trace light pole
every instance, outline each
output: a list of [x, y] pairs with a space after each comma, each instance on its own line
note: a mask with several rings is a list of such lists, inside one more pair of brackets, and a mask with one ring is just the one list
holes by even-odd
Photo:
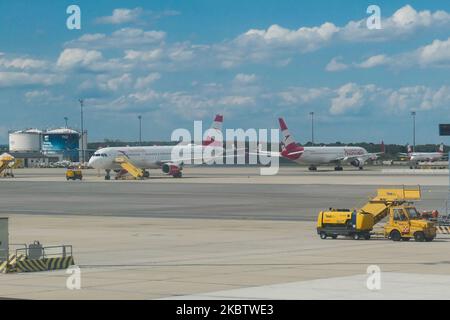
[[140, 115], [138, 116], [139, 122], [139, 145], [142, 146], [142, 116]]
[[85, 158], [84, 149], [84, 118], [83, 113], [84, 101], [83, 99], [79, 99], [81, 116], [81, 163], [83, 166]]
[[416, 111], [412, 111], [411, 114], [413, 121], [413, 152], [415, 152], [416, 148]]
[[67, 130], [68, 126], [68, 117], [64, 117], [65, 123], [65, 127]]
[[314, 146], [314, 112], [310, 112], [311, 120], [311, 141]]

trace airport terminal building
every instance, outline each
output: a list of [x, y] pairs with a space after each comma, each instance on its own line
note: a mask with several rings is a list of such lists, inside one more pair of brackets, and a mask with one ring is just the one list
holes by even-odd
[[66, 160], [74, 162], [79, 162], [82, 157], [81, 150], [87, 148], [87, 132], [85, 131], [83, 135], [78, 131], [68, 128], [57, 128], [48, 130], [28, 129], [9, 132], [9, 153], [21, 161], [24, 167], [35, 167], [59, 161]]

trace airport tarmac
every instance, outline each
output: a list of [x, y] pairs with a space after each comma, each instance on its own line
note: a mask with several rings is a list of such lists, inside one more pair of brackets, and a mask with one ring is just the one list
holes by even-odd
[[[443, 236], [431, 243], [401, 242], [397, 243], [387, 240], [356, 241], [343, 239], [333, 240], [322, 240], [316, 235], [314, 222], [287, 221], [133, 218], [114, 217], [40, 216], [15, 215], [10, 218], [12, 243], [28, 243], [36, 239], [45, 244], [73, 244], [75, 261], [81, 267], [81, 290], [68, 290], [65, 284], [69, 276], [63, 271], [0, 275], [0, 297], [36, 299], [128, 299], [225, 298], [270, 298], [274, 299], [301, 298], [382, 298], [397, 293], [399, 298], [432, 299], [449, 299], [448, 280], [450, 276], [450, 238]], [[377, 265], [382, 271], [382, 289], [376, 293], [366, 289], [367, 267]], [[425, 282], [430, 286], [421, 290], [410, 290]]]
[[[0, 275], [0, 297], [42, 299], [161, 299], [181, 297], [222, 298], [305, 298], [310, 291], [323, 298], [374, 297], [365, 286], [366, 270], [369, 265], [378, 265], [390, 281], [385, 287], [392, 293], [392, 283], [399, 285], [399, 294], [410, 297], [408, 289], [415, 282], [394, 282], [395, 278], [414, 279], [435, 284], [423, 292], [415, 292], [417, 298], [449, 298], [448, 290], [442, 291], [438, 284], [448, 283], [450, 258], [450, 237], [442, 236], [433, 243], [396, 243], [386, 240], [356, 241], [350, 240], [320, 240], [316, 234], [314, 220], [319, 210], [330, 207], [348, 208], [360, 206], [382, 185], [422, 185], [424, 200], [417, 203], [419, 208], [445, 210], [448, 186], [448, 171], [438, 171], [428, 174], [420, 172], [383, 172], [379, 170], [335, 172], [327, 171], [311, 173], [300, 167], [281, 168], [280, 176], [273, 177], [259, 177], [257, 168], [206, 168], [186, 168], [184, 179], [175, 179], [156, 173], [147, 181], [105, 181], [93, 170], [86, 170], [84, 181], [64, 181], [64, 169], [30, 169], [16, 170], [16, 178], [0, 180], [1, 215], [10, 217], [11, 243], [30, 243], [37, 239], [46, 245], [69, 244], [74, 245], [75, 261], [82, 269], [82, 290], [66, 289], [67, 276], [64, 271]], [[343, 286], [339, 294], [335, 286]]]
[[375, 194], [378, 187], [392, 184], [397, 185], [423, 185], [423, 201], [418, 203], [418, 207], [423, 209], [434, 208], [441, 211], [446, 209], [447, 187], [439, 184], [448, 183], [448, 177], [444, 174], [431, 176], [420, 174], [399, 175], [385, 174], [379, 171], [350, 171], [343, 173], [330, 172], [310, 173], [301, 168], [290, 167], [281, 169], [280, 176], [268, 177], [259, 177], [257, 168], [215, 168], [206, 167], [187, 170], [185, 178], [179, 179], [160, 175], [144, 181], [106, 181], [96, 175], [95, 170], [85, 170], [85, 179], [81, 181], [65, 181], [63, 169], [27, 169], [23, 172], [16, 170], [16, 178], [0, 180], [0, 198], [2, 202], [0, 213], [5, 214], [78, 215], [102, 216], [178, 218], [253, 219], [286, 220], [313, 220], [319, 211], [330, 207], [345, 208], [360, 207], [369, 197]]

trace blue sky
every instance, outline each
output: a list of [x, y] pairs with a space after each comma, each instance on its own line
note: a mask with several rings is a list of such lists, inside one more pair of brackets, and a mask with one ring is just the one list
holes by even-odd
[[[31, 127], [44, 128], [62, 126], [67, 115], [70, 126], [80, 127], [78, 97], [85, 100], [85, 120], [91, 142], [105, 139], [137, 140], [138, 114], [143, 115], [143, 139], [148, 140], [168, 140], [173, 129], [181, 127], [191, 128], [193, 119], [209, 121], [216, 112], [224, 113], [226, 128], [269, 128], [277, 126], [276, 117], [283, 116], [299, 142], [307, 142], [310, 138], [309, 111], [316, 113], [316, 142], [357, 142], [362, 141], [406, 144], [412, 140], [411, 110], [417, 110], [417, 143], [438, 143], [446, 140], [438, 136], [438, 122], [449, 122], [450, 92], [450, 3], [442, 1], [293, 1], [272, 1], [180, 0], [174, 1], [1, 1], [0, 10], [0, 143], [7, 143], [7, 130]], [[66, 7], [76, 3], [81, 9], [81, 30], [67, 30], [66, 25]], [[366, 9], [371, 3], [381, 7], [381, 30], [368, 30]]]

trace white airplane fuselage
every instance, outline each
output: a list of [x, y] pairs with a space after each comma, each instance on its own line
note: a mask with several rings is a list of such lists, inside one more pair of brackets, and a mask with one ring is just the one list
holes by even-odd
[[[175, 146], [145, 146], [141, 147], [110, 147], [97, 150], [93, 156], [89, 159], [89, 166], [96, 169], [111, 170], [118, 170], [122, 167], [115, 161], [117, 157], [127, 157], [132, 164], [142, 169], [156, 169], [161, 168], [162, 164], [170, 162], [172, 158], [172, 153]], [[192, 151], [184, 155], [186, 157], [195, 157], [197, 154], [201, 157], [205, 147], [200, 145], [194, 145], [188, 150]], [[181, 165], [183, 163], [178, 163], [174, 159], [174, 163]], [[180, 157], [183, 155], [181, 152]]]
[[345, 159], [350, 157], [359, 159], [362, 162], [368, 161], [371, 157], [365, 149], [361, 147], [304, 147], [304, 152], [300, 155], [298, 159], [292, 160], [300, 164], [307, 164], [316, 165], [334, 163], [345, 162]]
[[427, 153], [423, 152], [419, 153], [416, 152], [408, 154], [409, 160], [414, 162], [423, 161], [437, 161], [442, 159], [444, 155], [443, 153], [439, 152], [431, 152]]

